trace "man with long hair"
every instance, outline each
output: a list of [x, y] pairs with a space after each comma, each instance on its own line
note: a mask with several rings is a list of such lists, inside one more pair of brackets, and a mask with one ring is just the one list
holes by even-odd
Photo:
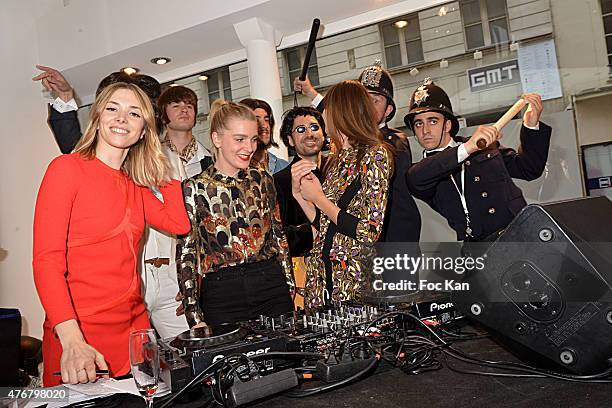
[[275, 121], [271, 106], [265, 101], [260, 99], [246, 98], [239, 102], [247, 106], [253, 110], [257, 119], [259, 139], [258, 142], [258, 148], [253, 157], [253, 163], [267, 170], [270, 174], [274, 174], [288, 166], [288, 162], [269, 151], [270, 147], [279, 147], [273, 137]]

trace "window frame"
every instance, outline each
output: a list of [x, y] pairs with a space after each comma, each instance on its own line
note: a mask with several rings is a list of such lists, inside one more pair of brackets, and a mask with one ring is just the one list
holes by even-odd
[[[291, 73], [298, 70], [289, 70], [289, 61], [288, 54], [291, 52], [297, 51], [300, 64], [299, 63], [299, 68], [298, 77], [301, 72], [305, 57], [307, 45], [303, 44], [298, 46], [283, 50], [282, 54], [284, 63], [283, 62], [283, 66], [287, 74], [286, 75], [287, 89], [293, 90], [293, 85], [291, 77]], [[314, 68], [317, 72], [317, 79], [316, 83], [312, 83], [312, 78], [309, 77], [314, 88], [321, 86], [320, 85], [320, 76], [318, 66], [318, 56], [316, 52], [316, 45], [315, 43], [307, 71], [307, 72]], [[315, 64], [312, 63], [313, 59], [313, 55], [317, 59]]]
[[[396, 18], [379, 23], [378, 25], [380, 41], [382, 48], [382, 55], [385, 67], [390, 70], [405, 68], [410, 68], [416, 66], [425, 62], [422, 37], [418, 13], [411, 13], [396, 17]], [[394, 26], [395, 22], [399, 20], [404, 20], [409, 21], [414, 20], [418, 25], [418, 37], [411, 38], [407, 38], [404, 28], [398, 30], [398, 43], [386, 44], [383, 31], [383, 27], [388, 26]], [[419, 40], [421, 47], [421, 59], [417, 61], [408, 61], [408, 55], [407, 42], [414, 42]], [[387, 48], [394, 47], [399, 45], [400, 49], [401, 65], [390, 66], [388, 61], [386, 52]]]
[[604, 33], [604, 39], [607, 58], [607, 65], [609, 69], [609, 77], [612, 77], [612, 47], [608, 50], [608, 38], [612, 39], [612, 29], [609, 33], [605, 31], [605, 18], [608, 17], [612, 19], [612, 10], [604, 14], [603, 2], [600, 0], [600, 5], [602, 17], [602, 26]]
[[[199, 75], [205, 75], [209, 78], [204, 81], [200, 81], [203, 88], [203, 95], [206, 99], [205, 103], [203, 104], [206, 108], [203, 113], [208, 114], [210, 111], [210, 107], [213, 101], [210, 98], [210, 91], [208, 85], [213, 75], [217, 75], [217, 83], [218, 89], [214, 92], [219, 92], [219, 98], [223, 98], [224, 100], [233, 100], [232, 90], [231, 85], [231, 78], [228, 65], [217, 68], [202, 73]], [[229, 80], [229, 84], [224, 84], [223, 73], [226, 69]], [[229, 91], [231, 98], [227, 99], [225, 95], [226, 91]]]
[[[463, 0], [459, 0], [459, 11], [460, 11], [466, 50], [468, 52], [510, 43], [511, 43], [507, 0], [504, 0], [504, 15], [490, 18], [486, 4], [486, 0], [477, 0], [478, 2], [480, 14], [480, 21], [474, 23], [466, 24], [462, 7]], [[506, 27], [508, 35], [508, 40], [504, 42], [493, 42], [491, 36], [491, 23], [505, 18], [506, 22]], [[480, 24], [482, 31], [484, 44], [480, 47], [470, 48], [468, 46], [468, 38], [466, 28], [474, 26]]]

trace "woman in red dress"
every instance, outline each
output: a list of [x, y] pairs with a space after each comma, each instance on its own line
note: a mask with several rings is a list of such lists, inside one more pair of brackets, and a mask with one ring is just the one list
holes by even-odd
[[[142, 297], [137, 269], [140, 241], [146, 223], [175, 234], [186, 233], [191, 228], [183, 204], [180, 182], [171, 178], [171, 168], [160, 147], [153, 108], [146, 94], [133, 84], [117, 83], [106, 87], [98, 96], [92, 107], [88, 126], [74, 153], [58, 157], [49, 165], [40, 188], [35, 211], [33, 265], [35, 284], [46, 315], [43, 334], [44, 386], [52, 386], [61, 382], [72, 383], [96, 381], [96, 369], [109, 370], [111, 376], [120, 376], [129, 373], [128, 337], [131, 331], [150, 327]], [[159, 188], [164, 198], [163, 203], [151, 193], [150, 188]], [[61, 371], [61, 377], [53, 376], [56, 371]]]

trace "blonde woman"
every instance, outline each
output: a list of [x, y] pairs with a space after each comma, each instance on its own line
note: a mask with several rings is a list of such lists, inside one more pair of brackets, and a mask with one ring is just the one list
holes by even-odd
[[292, 311], [290, 292], [293, 280], [287, 242], [282, 228], [273, 179], [267, 171], [249, 166], [258, 144], [257, 122], [253, 111], [244, 105], [216, 100], [211, 109], [210, 133], [215, 150], [215, 163], [200, 174], [185, 181], [183, 186], [186, 207], [192, 226], [190, 234], [178, 238], [177, 257], [178, 278], [187, 320], [190, 327], [238, 322], [257, 318], [260, 314], [272, 316]]
[[[51, 386], [60, 383], [83, 383], [96, 380], [96, 369], [109, 370], [110, 376], [120, 376], [129, 373], [128, 339], [130, 331], [149, 327], [149, 322], [141, 294], [137, 269], [141, 237], [146, 223], [175, 234], [189, 231], [189, 222], [183, 204], [179, 182], [171, 179], [169, 163], [161, 151], [151, 102], [141, 89], [132, 84], [116, 83], [104, 89], [97, 97], [92, 107], [88, 126], [74, 153], [58, 157], [49, 165], [38, 194], [34, 223], [34, 277], [39, 296], [46, 313], [43, 338], [44, 386]], [[165, 198], [163, 203], [148, 190], [157, 187]], [[61, 371], [61, 377], [52, 375]]]

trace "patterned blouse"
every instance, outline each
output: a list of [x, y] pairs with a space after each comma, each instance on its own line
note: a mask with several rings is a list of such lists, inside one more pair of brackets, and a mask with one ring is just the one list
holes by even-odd
[[263, 261], [276, 257], [285, 272], [287, 281], [292, 291], [294, 286], [287, 241], [281, 225], [279, 208], [276, 201], [276, 193], [272, 177], [267, 172], [253, 168], [242, 170], [234, 177], [226, 176], [220, 173], [213, 165], [200, 174], [184, 181], [183, 188], [186, 209], [191, 223], [191, 233], [178, 238], [176, 258], [179, 286], [184, 298], [185, 314], [190, 327], [203, 321], [199, 300], [198, 274], [214, 273], [224, 267], [240, 265]]
[[162, 145], [167, 145], [169, 149], [173, 152], [177, 153], [183, 162], [184, 163], [188, 163], [195, 155], [198, 149], [198, 145], [194, 136], [191, 140], [180, 152], [166, 133], [165, 138], [161, 141]]
[[[337, 232], [327, 239], [331, 239], [331, 246], [328, 253], [324, 253], [324, 245], [331, 221], [324, 213], [320, 213], [319, 234], [315, 240], [311, 254], [306, 261], [307, 266], [305, 290], [305, 306], [310, 309], [319, 307], [329, 302], [328, 297], [333, 301], [361, 300], [362, 281], [365, 272], [373, 269], [371, 264], [374, 254], [374, 246], [381, 232], [387, 200], [390, 179], [393, 171], [393, 158], [388, 149], [380, 145], [367, 149], [358, 167], [356, 148], [342, 149], [334, 166], [329, 170], [321, 187], [329, 200], [336, 204], [346, 189], [357, 177], [361, 178], [360, 183], [361, 187], [344, 211], [340, 211], [338, 218]], [[331, 262], [333, 290], [331, 294], [325, 294], [326, 283], [324, 258], [328, 256]]]

